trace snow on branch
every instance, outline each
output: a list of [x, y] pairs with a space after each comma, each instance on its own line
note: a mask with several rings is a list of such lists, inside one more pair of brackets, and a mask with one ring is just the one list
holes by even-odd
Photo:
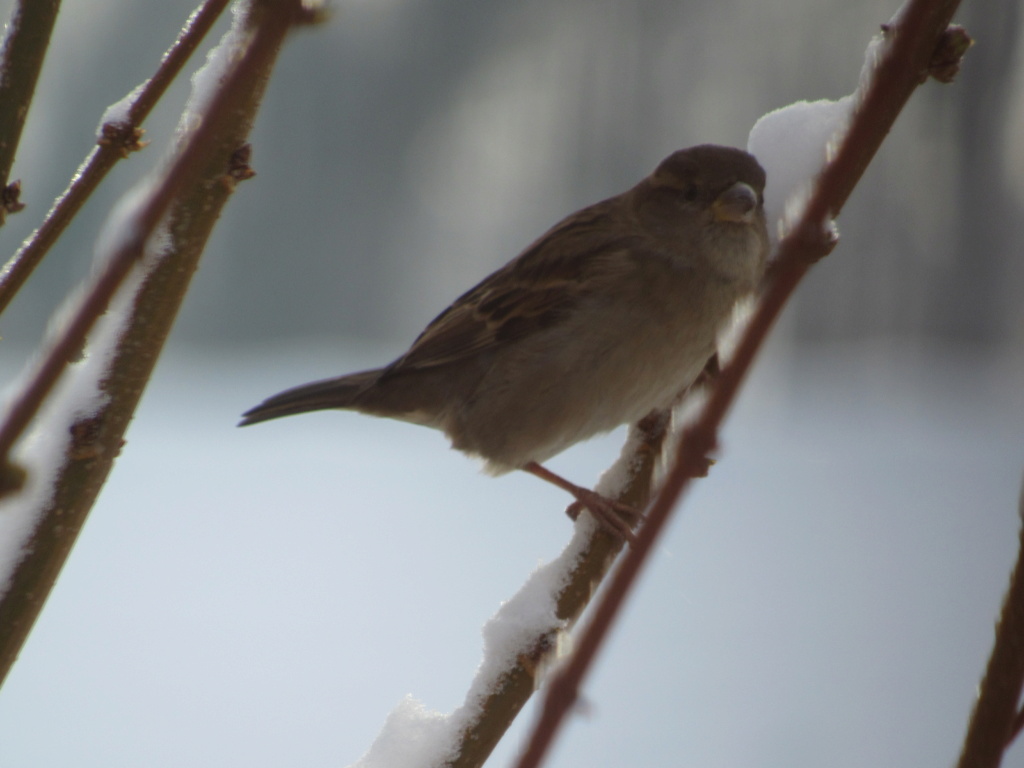
[[[97, 274], [61, 314], [47, 349], [15, 386], [0, 431], [0, 494], [10, 535], [0, 565], [0, 679], [6, 675], [43, 604], [123, 443], [123, 436], [175, 316], [205, 242], [236, 181], [251, 175], [244, 166], [245, 142], [275, 57], [291, 24], [311, 20], [299, 0], [254, 0], [236, 4], [235, 21], [195, 85], [174, 151], [161, 169], [126, 196], [113, 214], [97, 246]], [[71, 366], [85, 348], [88, 335], [87, 360]], [[33, 439], [21, 440], [28, 426], [34, 426]], [[61, 379], [61, 393], [53, 392]]]

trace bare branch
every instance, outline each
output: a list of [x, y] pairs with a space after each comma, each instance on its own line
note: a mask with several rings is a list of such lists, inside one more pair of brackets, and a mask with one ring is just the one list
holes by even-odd
[[103, 125], [97, 144], [74, 175], [68, 188], [56, 200], [43, 223], [0, 270], [0, 315], [5, 310], [22, 286], [92, 193], [115, 164], [142, 146], [139, 141], [142, 134], [140, 126], [217, 19], [229, 0], [206, 0], [199, 10], [193, 14], [175, 42], [165, 54], [157, 71], [142, 87], [127, 110], [125, 121]]
[[[1024, 525], [1022, 525], [1018, 548], [1018, 556], [996, 628], [996, 638], [970, 721], [957, 768], [996, 768], [1001, 764], [1004, 753], [1024, 724], [1024, 719], [1018, 710], [1024, 683], [1024, 558]], [[1019, 514], [1024, 520], [1024, 488], [1022, 488]]]
[[[271, 68], [285, 34], [296, 19], [302, 19], [298, 0], [252, 0], [244, 17], [241, 55], [224, 74], [208, 102], [200, 100], [200, 121], [159, 178], [128, 217], [106, 265], [72, 315], [64, 331], [30, 379], [0, 430], [5, 456], [46, 395], [68, 359], [68, 352], [77, 348], [127, 272], [137, 263], [145, 245], [158, 225], [167, 233], [168, 246], [142, 281], [114, 353], [98, 384], [108, 400], [98, 411], [70, 425], [71, 441], [53, 486], [52, 497], [40, 502], [39, 519], [0, 603], [0, 679], [6, 675], [37, 616], [120, 449], [123, 436], [174, 319], [207, 238], [240, 173], [238, 150], [248, 133]], [[17, 469], [6, 466], [0, 474], [17, 482]]]
[[13, 13], [0, 56], [2, 60], [0, 67], [0, 187], [3, 191], [0, 203], [0, 226], [4, 223], [7, 213], [17, 211], [24, 207], [18, 199], [20, 183], [8, 184], [9, 175], [20, 140], [21, 133], [35, 92], [35, 87], [47, 50], [53, 27], [60, 8], [60, 0], [20, 0]]
[[[452, 760], [446, 764], [447, 768], [478, 768], [483, 765], [499, 741], [536, 689], [541, 671], [551, 663], [557, 646], [556, 630], [538, 635], [517, 657], [508, 659], [504, 669], [495, 675], [479, 706], [468, 700], [475, 695], [472, 690], [466, 701], [474, 710], [472, 718], [463, 728]], [[583, 543], [565, 577], [564, 585], [555, 596], [555, 617], [569, 627], [583, 611], [623, 545], [622, 541], [595, 524], [590, 535]], [[627, 484], [616, 495], [617, 500], [639, 509], [645, 507], [650, 498], [654, 468], [660, 456], [669, 421], [668, 412], [653, 412], [635, 426], [620, 461], [632, 469]], [[575, 551], [575, 539], [567, 549]]]
[[255, 40], [242, 61], [210, 105], [208, 112], [158, 186], [134, 215], [125, 229], [129, 234], [111, 256], [68, 323], [66, 328], [43, 359], [20, 396], [15, 398], [0, 429], [0, 463], [9, 463], [9, 451], [35, 415], [67, 363], [84, 344], [86, 335], [97, 318], [106, 310], [113, 295], [130, 269], [140, 259], [145, 246], [181, 188], [195, 176], [208, 146], [222, 128], [222, 122], [235, 106], [236, 98], [227, 84], [240, 88], [253, 65], [248, 57], [266, 57], [266, 52], [256, 45], [257, 41], [267, 44], [262, 37]]

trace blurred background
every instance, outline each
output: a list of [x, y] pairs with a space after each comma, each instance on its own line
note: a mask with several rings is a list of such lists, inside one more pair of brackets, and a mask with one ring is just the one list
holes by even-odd
[[[897, 8], [895, 2], [583, 0], [337, 2], [330, 23], [295, 34], [283, 52], [252, 139], [255, 179], [240, 186], [215, 233], [119, 463], [0, 698], [0, 765], [347, 765], [368, 747], [390, 708], [409, 692], [441, 712], [457, 707], [480, 656], [479, 627], [537, 563], [555, 556], [570, 534], [561, 494], [528, 477], [485, 478], [429, 431], [348, 414], [321, 414], [237, 431], [238, 413], [283, 387], [389, 361], [449, 302], [570, 211], [630, 187], [676, 148], [706, 142], [742, 146], [759, 115], [799, 99], [839, 98], [855, 87], [868, 40]], [[949, 765], [956, 754], [1014, 551], [1024, 439], [1024, 69], [1019, 2], [968, 3], [959, 18], [977, 41], [954, 85], [926, 84], [915, 96], [839, 220], [842, 242], [809, 276], [788, 308], [729, 426], [720, 463], [692, 495], [588, 687], [589, 714], [570, 727], [551, 764], [751, 766]], [[2, 261], [31, 232], [93, 144], [102, 111], [151, 73], [194, 5], [186, 1], [66, 0], [14, 170], [28, 207], [0, 229]], [[183, 81], [145, 125], [151, 147], [121, 163], [0, 321], [0, 383], [17, 375], [63, 296], [90, 270], [93, 243], [112, 205], [163, 154], [188, 91]], [[580, 482], [592, 482], [617, 453], [620, 434], [572, 449], [552, 466]], [[493, 761], [505, 765], [516, 750], [513, 733]], [[1024, 767], [1024, 748], [1005, 763]]]

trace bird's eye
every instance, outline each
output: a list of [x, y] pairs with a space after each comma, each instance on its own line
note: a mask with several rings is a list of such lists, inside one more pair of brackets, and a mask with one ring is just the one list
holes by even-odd
[[688, 202], [696, 202], [700, 196], [700, 190], [697, 184], [693, 183], [688, 183], [682, 187], [681, 192], [683, 199]]

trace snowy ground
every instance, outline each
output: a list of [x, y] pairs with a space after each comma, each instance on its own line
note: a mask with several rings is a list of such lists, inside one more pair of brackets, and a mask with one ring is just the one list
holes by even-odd
[[[235, 430], [238, 413], [288, 385], [386, 360], [386, 351], [309, 349], [268, 356], [180, 355], [162, 365], [128, 436], [128, 444], [27, 645], [0, 694], [0, 765], [16, 767], [345, 766], [366, 751], [391, 709], [408, 693], [445, 713], [458, 706], [480, 658], [479, 628], [539, 562], [555, 557], [571, 534], [563, 494], [526, 475], [488, 479], [430, 430], [353, 415], [324, 413]], [[879, 344], [803, 351], [770, 350], [725, 435], [723, 456], [680, 513], [586, 689], [589, 710], [568, 727], [549, 765], [751, 767], [946, 766], [954, 760], [1014, 553], [1018, 492], [1024, 458], [1024, 364], [976, 355], [951, 356]], [[552, 466], [580, 482], [592, 482], [617, 453], [621, 435], [573, 449]], [[532, 715], [528, 710], [491, 763], [507, 766]], [[1018, 748], [1004, 765], [1024, 767], [1024, 749]]]

